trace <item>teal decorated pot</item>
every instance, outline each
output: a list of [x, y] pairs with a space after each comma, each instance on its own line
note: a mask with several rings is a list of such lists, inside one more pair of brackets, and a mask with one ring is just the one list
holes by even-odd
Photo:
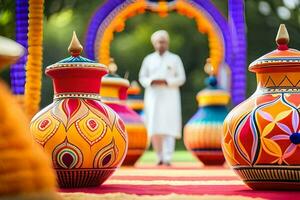
[[221, 139], [223, 127], [223, 122], [228, 112], [227, 105], [230, 99], [229, 93], [225, 90], [221, 89], [217, 86], [217, 80], [215, 76], [211, 76], [207, 79], [208, 87], [197, 94], [197, 99], [199, 107], [196, 113], [187, 123], [184, 128], [184, 141], [186, 148], [192, 152], [198, 159], [206, 165], [222, 165], [225, 160], [222, 152], [221, 145]]

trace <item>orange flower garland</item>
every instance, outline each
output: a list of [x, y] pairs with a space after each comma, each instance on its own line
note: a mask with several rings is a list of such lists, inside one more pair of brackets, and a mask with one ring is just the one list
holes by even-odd
[[143, 0], [139, 0], [141, 1], [136, 1], [136, 2], [127, 6], [126, 9], [121, 11], [111, 23], [109, 24], [104, 33], [104, 35], [101, 39], [98, 44], [100, 44], [98, 50], [98, 61], [99, 61], [107, 66], [110, 62], [110, 44], [113, 39], [114, 35], [112, 34], [116, 31], [117, 32], [121, 32], [124, 30], [125, 26], [125, 21], [129, 18], [136, 16], [136, 15], [144, 13], [145, 10], [147, 5], [145, 1]]
[[28, 57], [26, 67], [26, 73], [25, 96], [25, 112], [30, 118], [39, 110], [39, 106], [41, 97], [41, 89], [42, 69], [43, 49], [42, 45], [43, 39], [43, 8], [44, 0], [29, 0], [29, 17], [28, 40]]
[[167, 2], [158, 2], [158, 8], [157, 13], [158, 13], [160, 17], [166, 17], [168, 14], [168, 7]]
[[210, 52], [211, 63], [214, 68], [216, 73], [218, 72], [220, 64], [221, 64], [224, 58], [224, 44], [222, 44], [222, 40], [218, 34], [219, 34], [215, 27], [214, 27], [204, 14], [200, 12], [195, 8], [190, 5], [188, 1], [180, 0], [176, 2], [176, 6], [177, 12], [187, 17], [195, 19], [196, 23], [197, 23], [198, 29], [199, 32], [208, 34], [208, 40], [209, 44]]

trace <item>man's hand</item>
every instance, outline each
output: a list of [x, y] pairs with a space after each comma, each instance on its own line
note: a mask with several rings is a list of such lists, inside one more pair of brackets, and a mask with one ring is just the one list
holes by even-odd
[[151, 83], [152, 87], [154, 85], [164, 86], [167, 85], [167, 81], [162, 79], [157, 79], [159, 80], [153, 80]]

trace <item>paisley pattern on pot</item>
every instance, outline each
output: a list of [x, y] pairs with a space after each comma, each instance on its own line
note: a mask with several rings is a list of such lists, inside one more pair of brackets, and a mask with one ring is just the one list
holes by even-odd
[[109, 144], [99, 151], [96, 156], [94, 160], [94, 164], [93, 164], [95, 168], [108, 167], [112, 166], [112, 165], [115, 161], [118, 154], [118, 148], [116, 147], [114, 139], [113, 139], [110, 144]]
[[68, 169], [77, 168], [81, 167], [83, 161], [83, 157], [82, 153], [79, 148], [72, 144], [68, 142], [67, 137], [64, 142], [55, 147], [55, 148], [52, 154], [53, 163], [55, 168], [63, 168]]
[[[47, 149], [52, 137], [56, 134], [54, 139], [59, 137], [62, 141], [60, 145], [67, 147], [72, 137], [71, 131], [76, 131], [78, 135], [76, 140], [86, 143], [89, 148], [99, 145], [98, 143], [102, 143], [106, 146], [112, 143], [116, 146], [115, 142], [121, 143], [121, 142], [125, 143], [127, 137], [126, 134], [125, 126], [120, 118], [113, 112], [111, 108], [95, 100], [77, 99], [62, 99], [57, 101], [49, 106], [40, 115], [36, 115], [32, 120], [31, 128], [34, 132], [36, 141], [42, 145]], [[123, 157], [118, 154], [118, 151], [114, 151], [114, 156], [115, 160], [119, 160]], [[53, 158], [53, 163], [59, 163], [60, 158]], [[121, 141], [113, 139], [115, 134]], [[98, 155], [98, 152], [93, 152], [94, 156]], [[55, 168], [63, 166], [55, 164]], [[78, 153], [73, 155], [83, 155]], [[75, 165], [72, 167], [79, 166], [81, 165]], [[80, 141], [78, 137], [78, 136], [80, 136]], [[108, 140], [105, 138], [111, 138]], [[107, 147], [103, 147], [104, 150]], [[57, 152], [57, 150], [53, 151]]]

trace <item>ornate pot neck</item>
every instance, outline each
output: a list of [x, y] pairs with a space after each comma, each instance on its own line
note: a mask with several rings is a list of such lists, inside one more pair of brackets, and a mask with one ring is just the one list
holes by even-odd
[[107, 73], [106, 67], [92, 66], [87, 66], [85, 63], [82, 67], [79, 63], [76, 67], [60, 64], [56, 64], [56, 66], [51, 66], [46, 69], [46, 74], [53, 79], [54, 94], [56, 98], [65, 97], [77, 97], [98, 98], [100, 90], [101, 82], [102, 77]]
[[260, 72], [256, 74], [257, 79], [258, 89], [259, 91], [272, 93], [281, 92], [300, 92], [300, 66], [297, 68], [291, 68], [293, 69], [286, 67], [281, 69], [281, 70], [265, 72]]
[[230, 100], [230, 96], [228, 92], [224, 90], [217, 88], [207, 88], [203, 90], [199, 91], [196, 97], [198, 104], [199, 107], [214, 106], [227, 106]]
[[129, 81], [126, 79], [122, 78], [117, 75], [113, 75], [109, 74], [110, 75], [105, 76], [102, 80], [101, 86], [102, 88], [100, 92], [100, 95], [105, 99], [109, 101], [110, 100], [114, 100], [118, 101], [120, 100], [122, 101], [127, 99], [127, 91], [130, 85]]

